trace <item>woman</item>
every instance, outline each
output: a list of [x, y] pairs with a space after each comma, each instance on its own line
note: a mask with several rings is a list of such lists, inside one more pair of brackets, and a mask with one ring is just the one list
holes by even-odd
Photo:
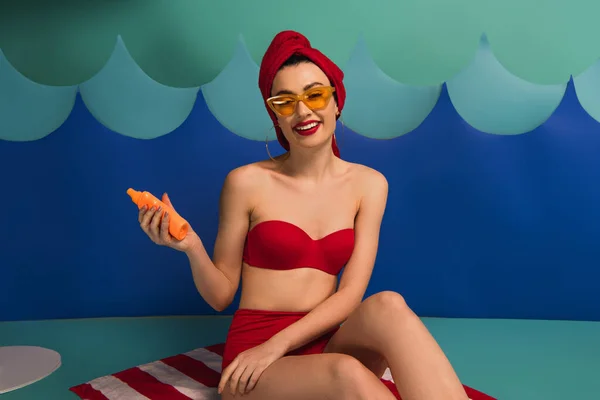
[[[226, 176], [220, 202], [220, 218], [213, 259], [209, 258], [200, 238], [191, 230], [181, 242], [168, 234], [168, 213], [161, 219], [156, 210], [140, 210], [139, 219], [142, 229], [155, 242], [187, 253], [198, 292], [215, 310], [222, 311], [232, 302], [241, 278], [243, 283], [239, 309], [234, 315], [225, 345], [222, 378], [218, 388], [224, 400], [232, 399], [242, 393], [247, 400], [297, 399], [395, 399], [394, 395], [379, 379], [386, 368], [390, 368], [400, 394], [405, 400], [434, 399], [467, 399], [465, 391], [447, 359], [425, 327], [396, 292], [381, 292], [362, 301], [376, 257], [380, 227], [387, 199], [388, 183], [382, 174], [372, 169], [340, 159], [334, 132], [345, 98], [342, 71], [298, 33], [284, 30], [275, 37], [261, 63], [259, 85], [269, 113], [275, 125], [279, 142], [287, 151], [284, 155], [237, 168]], [[338, 287], [337, 275], [345, 265]], [[166, 193], [162, 200], [171, 205]]]

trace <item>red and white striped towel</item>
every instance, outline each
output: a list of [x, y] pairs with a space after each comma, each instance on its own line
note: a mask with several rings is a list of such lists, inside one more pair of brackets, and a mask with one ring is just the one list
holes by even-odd
[[[224, 344], [216, 344], [169, 357], [94, 379], [88, 382], [69, 388], [83, 400], [220, 400], [217, 389], [221, 373], [221, 363]], [[497, 400], [470, 387], [465, 386], [467, 393], [472, 400]], [[389, 368], [381, 379], [399, 399]]]

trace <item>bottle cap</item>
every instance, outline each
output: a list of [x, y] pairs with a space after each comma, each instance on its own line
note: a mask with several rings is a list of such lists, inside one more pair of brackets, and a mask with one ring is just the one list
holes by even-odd
[[131, 188], [130, 187], [127, 191], [127, 193], [131, 198], [133, 202], [137, 204], [140, 194], [140, 192], [135, 190]]

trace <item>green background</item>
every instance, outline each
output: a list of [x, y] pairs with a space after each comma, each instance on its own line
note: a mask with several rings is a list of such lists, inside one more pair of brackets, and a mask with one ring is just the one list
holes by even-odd
[[600, 3], [587, 0], [495, 0], [368, 0], [307, 0], [300, 2], [275, 2], [263, 0], [206, 1], [202, 0], [66, 0], [49, 2], [38, 0], [4, 0], [0, 5], [0, 47], [9, 61], [23, 74], [36, 82], [54, 85], [70, 85], [82, 83], [99, 71], [108, 59], [120, 34], [134, 59], [149, 76], [166, 85], [180, 87], [197, 87], [215, 78], [232, 56], [238, 38], [241, 33], [253, 58], [258, 64], [273, 34], [283, 29], [294, 29], [302, 32], [318, 47], [343, 67], [362, 33], [378, 67], [399, 82], [422, 85], [439, 84], [460, 71], [473, 57], [482, 34], [486, 33], [495, 56], [509, 72], [530, 82], [546, 84], [563, 83], [592, 65], [600, 56], [600, 25], [596, 22], [600, 11]]

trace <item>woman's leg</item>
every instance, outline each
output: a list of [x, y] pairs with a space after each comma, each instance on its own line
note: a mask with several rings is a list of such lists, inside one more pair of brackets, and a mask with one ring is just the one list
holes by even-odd
[[344, 353], [356, 358], [380, 377], [388, 365], [401, 396], [405, 400], [440, 399], [451, 400], [464, 400], [468, 398], [460, 381], [443, 352], [421, 321], [407, 305], [400, 294], [393, 292], [381, 292], [366, 299], [350, 316], [332, 338], [325, 349], [325, 353]]
[[264, 371], [253, 390], [249, 393], [242, 396], [238, 392], [235, 396], [231, 394], [229, 386], [226, 386], [222, 396], [222, 400], [232, 400], [240, 398], [247, 400], [337, 400], [395, 400], [394, 396], [377, 377], [356, 359], [347, 355], [339, 354], [317, 354], [313, 355], [287, 356], [276, 361]]

